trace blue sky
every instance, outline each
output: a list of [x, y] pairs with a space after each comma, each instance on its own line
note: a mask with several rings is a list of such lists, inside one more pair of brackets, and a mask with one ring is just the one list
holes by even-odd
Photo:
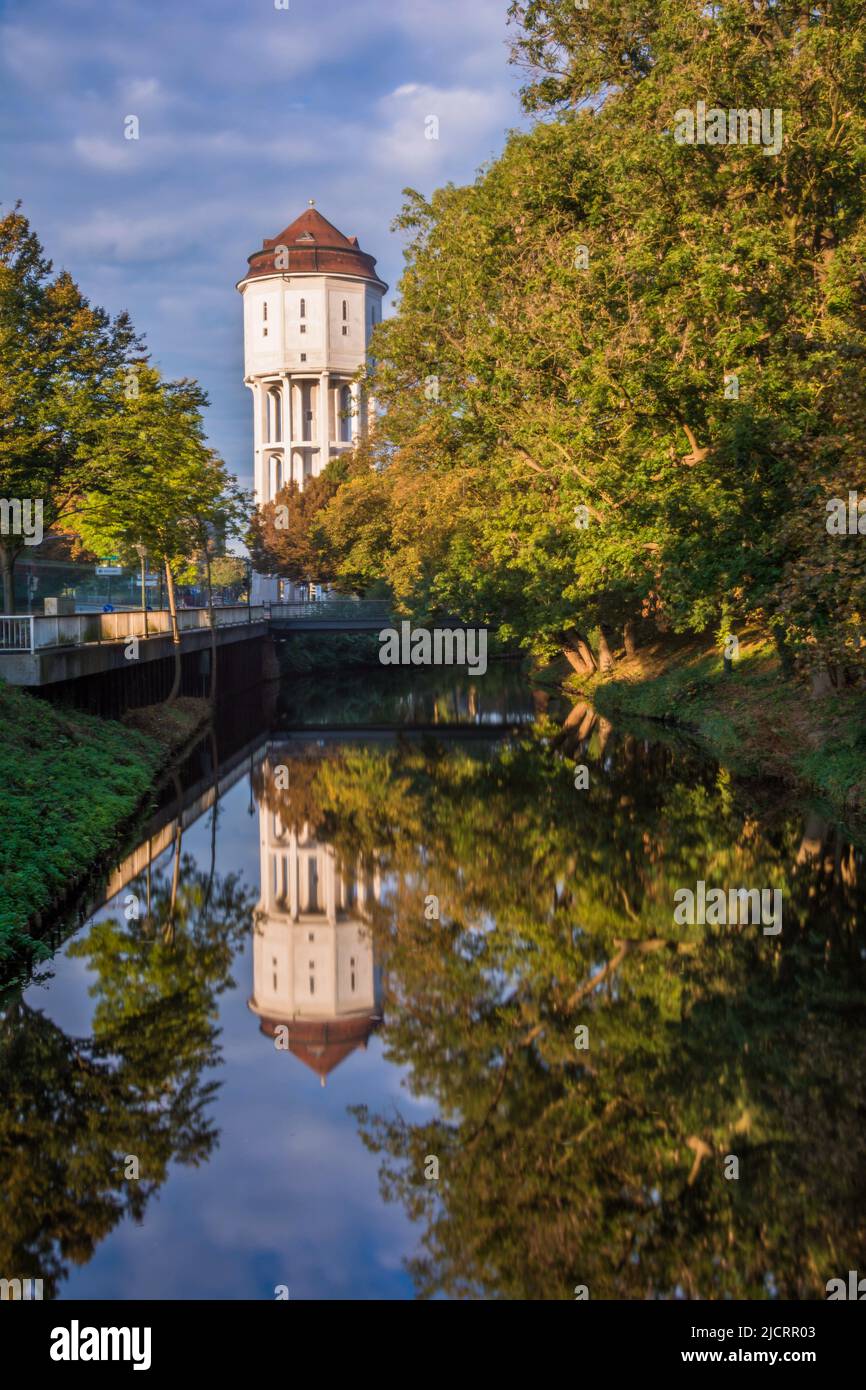
[[[507, 128], [520, 124], [518, 71], [507, 63], [507, 0], [290, 0], [286, 11], [268, 0], [0, 0], [0, 203], [5, 211], [18, 197], [56, 267], [67, 267], [88, 297], [112, 313], [127, 309], [165, 375], [197, 377], [211, 397], [207, 423], [211, 441], [246, 486], [251, 486], [251, 405], [242, 381], [241, 299], [233, 288], [264, 236], [274, 236], [314, 198], [321, 213], [373, 255], [394, 296], [402, 264], [401, 238], [389, 230], [407, 184], [427, 193], [447, 181], [465, 182], [501, 149]], [[425, 117], [439, 116], [440, 140], [424, 139]], [[140, 140], [124, 139], [124, 118], [138, 116]]]

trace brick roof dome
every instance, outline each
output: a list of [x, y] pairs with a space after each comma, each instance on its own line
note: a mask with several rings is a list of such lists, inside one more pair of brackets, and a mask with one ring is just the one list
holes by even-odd
[[260, 1019], [260, 1031], [268, 1037], [275, 1037], [277, 1028], [283, 1025], [289, 1029], [289, 1051], [324, 1080], [341, 1062], [359, 1047], [365, 1048], [368, 1040], [377, 1027], [378, 1017], [363, 1015], [340, 1019], [316, 1020], [294, 1018], [282, 1021], [266, 1017]]
[[[243, 279], [283, 273], [329, 273], [342, 274], [369, 279], [388, 289], [375, 272], [376, 260], [361, 250], [355, 236], [348, 238], [311, 206], [274, 238], [264, 240], [262, 248], [248, 257], [249, 269]], [[283, 245], [288, 252], [288, 266], [282, 257], [279, 269], [275, 264], [276, 248]]]

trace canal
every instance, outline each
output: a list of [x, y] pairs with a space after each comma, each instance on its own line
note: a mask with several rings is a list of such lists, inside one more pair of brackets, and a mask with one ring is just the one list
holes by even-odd
[[[780, 786], [744, 784], [661, 726], [617, 727], [528, 684], [514, 668], [493, 666], [483, 679], [397, 683], [389, 672], [284, 683], [235, 706], [165, 784], [157, 806], [100, 889], [56, 930], [54, 954], [4, 997], [0, 1027], [0, 1269], [44, 1280], [45, 1297], [98, 1299], [523, 1298], [823, 1298], [826, 1281], [866, 1265], [866, 949], [863, 852], [856, 834]], [[698, 886], [781, 892], [781, 932], [767, 933], [760, 922], [674, 922], [675, 894]]]

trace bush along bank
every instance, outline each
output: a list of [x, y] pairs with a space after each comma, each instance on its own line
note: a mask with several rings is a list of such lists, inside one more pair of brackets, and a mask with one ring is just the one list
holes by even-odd
[[784, 674], [774, 644], [759, 635], [740, 637], [737, 656], [727, 666], [713, 641], [660, 641], [639, 650], [632, 658], [618, 662], [611, 673], [569, 677], [565, 689], [588, 696], [598, 712], [609, 719], [630, 715], [669, 723], [691, 732], [721, 762], [741, 775], [778, 778], [817, 793], [841, 810], [866, 812], [866, 692], [857, 685], [813, 694], [806, 682]]
[[180, 700], [174, 705], [134, 711], [123, 724], [55, 706], [0, 683], [0, 916], [0, 967], [6, 968], [20, 953], [43, 958], [51, 952], [38, 938], [43, 915], [85, 878], [94, 865], [118, 847], [132, 819], [147, 803], [159, 771], [208, 719], [208, 707], [204, 701]]

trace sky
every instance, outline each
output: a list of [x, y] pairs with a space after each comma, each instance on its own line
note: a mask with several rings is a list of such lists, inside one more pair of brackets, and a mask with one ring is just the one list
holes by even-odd
[[[112, 314], [127, 310], [165, 376], [196, 378], [210, 395], [206, 424], [210, 441], [245, 487], [252, 487], [251, 396], [243, 384], [241, 297], [234, 288], [263, 238], [275, 236], [314, 200], [321, 213], [378, 260], [378, 271], [391, 286], [385, 312], [392, 305], [403, 263], [401, 234], [390, 230], [408, 185], [426, 194], [449, 181], [464, 183], [501, 150], [507, 130], [521, 124], [518, 70], [508, 65], [507, 0], [123, 0], [0, 0], [0, 212], [19, 200], [56, 268], [67, 268], [88, 298]], [[425, 138], [426, 117], [439, 119], [439, 140]], [[124, 138], [128, 116], [138, 117], [139, 139]]]

